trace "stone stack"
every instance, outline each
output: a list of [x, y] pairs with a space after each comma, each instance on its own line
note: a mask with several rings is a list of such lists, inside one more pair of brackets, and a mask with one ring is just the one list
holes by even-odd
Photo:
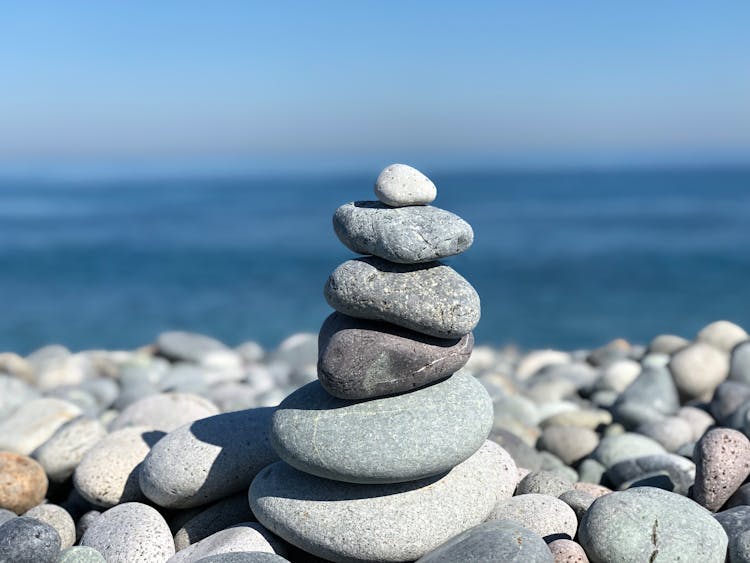
[[345, 247], [367, 256], [345, 262], [332, 273], [325, 287], [325, 298], [336, 311], [324, 322], [319, 335], [318, 379], [289, 395], [274, 413], [270, 440], [282, 461], [262, 469], [250, 488], [251, 510], [266, 527], [304, 551], [335, 561], [408, 561], [418, 559], [447, 540], [484, 521], [499, 500], [512, 496], [516, 478], [515, 464], [504, 450], [486, 439], [493, 425], [493, 403], [482, 385], [473, 376], [458, 372], [468, 360], [473, 346], [472, 331], [481, 316], [479, 298], [473, 287], [458, 273], [438, 260], [464, 252], [474, 242], [471, 226], [456, 215], [429, 205], [437, 197], [435, 185], [416, 169], [398, 164], [387, 167], [378, 178], [374, 189], [379, 201], [361, 201], [342, 205], [333, 216], [334, 230]]

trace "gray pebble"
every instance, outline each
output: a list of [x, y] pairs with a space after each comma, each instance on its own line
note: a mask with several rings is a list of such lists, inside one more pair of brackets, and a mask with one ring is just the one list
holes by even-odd
[[4, 508], [0, 508], [0, 525], [4, 524], [7, 521], [18, 516], [16, 513], [10, 510]]
[[169, 559], [169, 563], [189, 563], [207, 556], [235, 552], [259, 552], [274, 553], [278, 550], [284, 552], [284, 548], [280, 541], [260, 524], [256, 522], [238, 524], [215, 533], [179, 551]]
[[111, 431], [134, 426], [147, 426], [165, 432], [169, 432], [183, 425], [200, 419], [219, 414], [218, 408], [210, 401], [197, 395], [186, 393], [161, 393], [145, 397], [129, 405], [113, 420], [109, 427]]
[[0, 561], [4, 563], [54, 563], [60, 551], [61, 545], [60, 538], [57, 532], [52, 526], [30, 517], [23, 516], [6, 521], [0, 528]]
[[63, 549], [55, 563], [107, 563], [102, 554], [95, 549], [89, 547], [79, 546]]
[[39, 397], [39, 392], [30, 385], [21, 380], [6, 374], [0, 372], [0, 421], [7, 417], [19, 407], [23, 404]]
[[76, 523], [76, 541], [80, 541], [86, 531], [90, 526], [101, 514], [101, 512], [97, 510], [90, 510], [82, 514], [78, 519]]
[[[195, 563], [284, 563], [288, 563], [288, 560], [276, 554], [261, 552], [236, 552], [232, 553], [225, 553], [208, 556], [195, 561]], [[305, 560], [312, 561], [308, 556]]]
[[733, 348], [741, 342], [747, 340], [749, 336], [746, 331], [739, 326], [731, 322], [724, 320], [720, 320], [711, 323], [703, 328], [697, 335], [696, 340], [707, 343], [727, 353], [731, 352]]
[[744, 533], [750, 531], [750, 506], [739, 506], [715, 514], [715, 518], [721, 525], [728, 536], [729, 546], [730, 562], [735, 563], [735, 559], [743, 560], [744, 556], [740, 553], [745, 551], [744, 547], [736, 545]]
[[107, 435], [107, 431], [103, 424], [94, 418], [79, 417], [64, 424], [47, 440], [31, 454], [42, 466], [52, 482], [63, 482], [71, 476], [87, 452], [96, 444]]
[[410, 391], [451, 375], [463, 367], [471, 355], [474, 341], [471, 332], [460, 339], [441, 339], [425, 335], [387, 323], [354, 318], [338, 313], [332, 313], [322, 325], [319, 337], [318, 377], [325, 389], [334, 396], [345, 399], [366, 399]]
[[741, 382], [733, 381], [724, 381], [717, 387], [709, 404], [710, 411], [719, 426], [725, 426], [737, 429], [741, 429], [744, 423], [745, 417], [750, 407], [750, 385]]
[[457, 373], [448, 379], [410, 393], [362, 402], [353, 402], [331, 397], [318, 382], [313, 382], [296, 391], [284, 400], [273, 415], [271, 442], [281, 459], [300, 470], [320, 477], [354, 483], [392, 483], [417, 480], [444, 472], [468, 458], [485, 442], [492, 425], [492, 402], [485, 389], [473, 376]]
[[161, 515], [153, 508], [145, 504], [130, 502], [113, 507], [105, 512], [91, 524], [81, 540], [81, 545], [94, 548], [104, 555], [107, 563], [147, 563], [164, 562], [175, 553], [174, 543], [168, 526]]
[[536, 450], [527, 444], [520, 438], [511, 432], [506, 430], [493, 428], [490, 435], [490, 440], [498, 444], [506, 450], [514, 460], [517, 466], [525, 468], [532, 471], [541, 469], [543, 459]]
[[603, 476], [607, 469], [603, 464], [592, 458], [587, 458], [580, 463], [578, 469], [580, 481], [590, 483], [600, 483]]
[[612, 408], [613, 417], [628, 428], [634, 428], [642, 424], [676, 414], [680, 406], [677, 389], [670, 373], [666, 368], [650, 368], [644, 370], [636, 379], [617, 399]]
[[684, 444], [692, 441], [693, 437], [693, 432], [690, 423], [683, 418], [677, 416], [673, 416], [644, 423], [637, 428], [636, 432], [653, 439], [662, 445], [668, 452], [675, 452]]
[[371, 257], [348, 261], [338, 267], [330, 276], [324, 291], [328, 303], [339, 312], [355, 317], [388, 322], [422, 333], [441, 338], [460, 338], [473, 330], [480, 318], [480, 306], [479, 297], [473, 287], [453, 269], [440, 263], [430, 263], [419, 265], [406, 265], [394, 264], [378, 258]]
[[750, 384], [750, 341], [749, 341], [738, 344], [736, 348], [732, 351], [730, 365], [730, 369], [729, 380], [738, 381], [743, 383]]
[[557, 497], [572, 508], [579, 522], [585, 513], [597, 497], [595, 497], [587, 492], [574, 489], [565, 492]]
[[578, 524], [575, 512], [570, 506], [556, 497], [540, 494], [525, 494], [502, 500], [496, 504], [489, 518], [491, 520], [510, 520], [516, 522], [541, 536], [548, 542], [558, 539], [571, 539], [575, 537]]
[[53, 527], [57, 532], [60, 538], [61, 544], [61, 548], [66, 548], [72, 546], [76, 540], [76, 535], [75, 524], [70, 514], [63, 508], [54, 504], [41, 504], [27, 511], [24, 516], [36, 519]]
[[696, 469], [694, 462], [677, 455], [664, 453], [665, 454], [650, 455], [621, 461], [610, 467], [606, 472], [607, 480], [616, 488], [625, 489], [631, 484], [647, 477], [661, 474], [668, 477], [670, 486], [665, 489], [681, 495], [687, 495], [689, 489], [695, 481]]
[[592, 458], [598, 461], [608, 468], [619, 462], [649, 455], [666, 453], [666, 450], [657, 442], [648, 437], [633, 433], [626, 433], [624, 434], [604, 437], [596, 449], [592, 454]]
[[217, 532], [236, 524], [250, 521], [254, 519], [246, 493], [242, 492], [219, 501], [201, 511], [182, 524], [174, 535], [175, 547], [179, 551]]
[[404, 164], [392, 164], [382, 170], [377, 179], [374, 188], [376, 197], [382, 202], [393, 207], [424, 205], [431, 203], [436, 197], [437, 191], [433, 182], [417, 169]]
[[20, 406], [8, 417], [0, 421], [0, 450], [29, 455], [49, 438], [65, 423], [80, 415], [81, 411], [79, 407], [69, 402], [53, 398], [38, 398], [27, 402]]
[[717, 348], [710, 344], [703, 342], [696, 342], [678, 351], [673, 355], [669, 365], [675, 384], [681, 395], [686, 399], [709, 399], [718, 385], [727, 378], [729, 370], [729, 358], [728, 353]]
[[557, 497], [567, 491], [573, 489], [573, 482], [566, 479], [555, 473], [547, 471], [534, 471], [525, 476], [519, 483], [516, 490], [516, 495], [531, 494], [542, 494]]
[[554, 454], [569, 465], [573, 465], [593, 452], [599, 443], [599, 437], [597, 433], [587, 428], [571, 426], [549, 426], [543, 430], [538, 446], [542, 449]]
[[173, 331], [160, 334], [156, 342], [157, 352], [172, 361], [183, 361], [206, 364], [211, 362], [211, 355], [217, 356], [233, 352], [221, 342], [211, 337], [200, 334], [178, 331]]
[[687, 339], [676, 335], [668, 334], [663, 334], [655, 337], [649, 344], [648, 349], [650, 353], [670, 355], [682, 348], [686, 346], [690, 343]]

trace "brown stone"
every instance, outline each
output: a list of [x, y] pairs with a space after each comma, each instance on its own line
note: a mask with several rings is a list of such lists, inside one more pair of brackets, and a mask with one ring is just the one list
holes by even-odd
[[38, 505], [44, 500], [48, 486], [48, 479], [41, 465], [29, 457], [10, 452], [0, 452], [0, 508], [4, 508], [21, 515], [31, 508]]

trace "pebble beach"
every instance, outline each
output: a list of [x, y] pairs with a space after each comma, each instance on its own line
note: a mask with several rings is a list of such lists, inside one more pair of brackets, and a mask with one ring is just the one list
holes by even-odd
[[475, 233], [463, 218], [432, 205], [439, 192], [430, 179], [411, 167], [395, 164], [382, 171], [375, 184], [375, 200], [344, 203], [334, 211], [332, 234], [357, 257], [338, 265], [325, 283], [322, 295], [333, 310], [317, 334], [296, 333], [269, 349], [251, 340], [234, 348], [203, 334], [167, 331], [136, 350], [73, 350], [51, 344], [24, 356], [11, 352], [0, 353], [0, 563], [55, 562], [233, 563], [298, 561], [391, 562], [748, 562], [750, 553], [750, 335], [739, 325], [718, 319], [695, 334], [658, 334], [646, 343], [615, 339], [593, 349], [562, 350], [488, 346], [474, 339], [473, 330], [481, 320], [481, 297], [468, 280], [450, 266], [450, 258], [470, 251]]

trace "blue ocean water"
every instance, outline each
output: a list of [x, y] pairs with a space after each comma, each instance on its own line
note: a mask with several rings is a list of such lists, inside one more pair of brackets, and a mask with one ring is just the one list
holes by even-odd
[[[152, 341], [161, 330], [182, 329], [207, 333], [233, 345], [252, 338], [270, 347], [295, 331], [316, 331], [330, 310], [321, 292], [330, 270], [353, 255], [337, 241], [330, 223], [335, 207], [350, 200], [372, 199], [373, 174], [303, 176], [148, 179], [51, 180], [7, 179], [0, 180], [0, 349], [27, 353], [43, 344], [58, 342], [73, 348], [132, 348]], [[483, 315], [475, 334], [479, 343], [572, 348], [596, 346], [618, 336], [642, 343], [663, 331], [692, 336], [702, 325], [724, 317], [750, 328], [750, 169], [656, 171], [499, 173], [460, 172], [431, 174], [438, 187], [437, 205], [461, 215], [475, 227], [475, 245], [464, 255], [447, 261], [475, 285], [482, 299]]]

